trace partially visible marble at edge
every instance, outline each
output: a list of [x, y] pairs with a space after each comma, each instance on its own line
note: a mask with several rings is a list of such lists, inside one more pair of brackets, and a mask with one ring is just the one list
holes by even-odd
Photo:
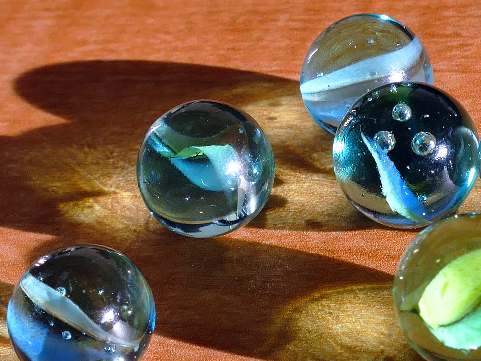
[[479, 236], [481, 229], [481, 214], [464, 214], [439, 221], [421, 232], [406, 249], [400, 261], [395, 275], [393, 292], [395, 309], [401, 329], [414, 349], [428, 361], [451, 360], [456, 361], [481, 359], [481, 309], [480, 305], [481, 295], [481, 240]]

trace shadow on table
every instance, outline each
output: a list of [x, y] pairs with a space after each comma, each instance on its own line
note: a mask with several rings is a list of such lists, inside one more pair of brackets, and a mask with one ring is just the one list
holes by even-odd
[[[49, 233], [64, 234], [70, 223], [76, 218], [85, 223], [93, 210], [81, 208], [90, 202], [108, 210], [119, 204], [119, 221], [125, 221], [125, 210], [147, 217], [147, 212], [138, 195], [135, 176], [135, 164], [139, 146], [148, 128], [162, 114], [179, 104], [196, 99], [213, 99], [226, 102], [245, 110], [257, 119], [268, 135], [274, 150], [276, 162], [276, 178], [275, 187], [265, 209], [249, 226], [276, 229], [337, 231], [381, 227], [362, 215], [350, 205], [338, 187], [332, 170], [331, 153], [332, 137], [323, 132], [307, 114], [298, 91], [298, 83], [288, 79], [250, 72], [197, 65], [140, 61], [85, 61], [50, 65], [32, 70], [19, 76], [13, 87], [19, 96], [36, 107], [67, 121], [61, 124], [39, 128], [15, 137], [2, 137], [0, 144], [0, 158], [6, 170], [0, 176], [0, 225]], [[50, 116], [42, 111], [35, 114], [47, 121]], [[107, 208], [103, 201], [111, 203]], [[75, 217], [66, 213], [75, 213]]]
[[13, 285], [4, 282], [0, 282], [0, 359], [3, 361], [11, 361], [18, 360], [15, 356], [12, 348], [10, 342], [7, 330], [6, 323], [6, 313], [9, 300], [11, 294], [13, 290]]
[[[242, 355], [272, 360], [410, 360], [422, 360], [407, 344], [397, 324], [391, 298], [392, 276], [372, 269], [326, 257], [230, 237], [198, 240], [186, 238], [162, 231], [143, 235], [127, 245], [108, 243], [130, 257], [142, 270], [151, 285], [156, 301], [157, 317], [156, 332], [168, 337], [203, 346]], [[32, 256], [32, 260], [60, 245], [58, 241], [41, 245]]]
[[[195, 99], [214, 99], [227, 102], [244, 109], [256, 118], [269, 135], [275, 152], [277, 169], [275, 187], [266, 208], [249, 227], [296, 230], [339, 231], [379, 227], [354, 210], [337, 188], [330, 160], [331, 138], [309, 119], [298, 94], [297, 83], [287, 79], [236, 70], [195, 65], [138, 61], [85, 61], [44, 66], [21, 75], [13, 85], [19, 96], [38, 108], [63, 119], [67, 122], [0, 139], [0, 158], [5, 169], [0, 175], [0, 226], [57, 236], [55, 241], [41, 243], [31, 255], [31, 261], [55, 248], [80, 243], [95, 243], [107, 245], [124, 253], [136, 263], [150, 281], [157, 303], [157, 332], [173, 338], [238, 354], [283, 360], [353, 360], [418, 360], [405, 342], [396, 323], [390, 296], [390, 275], [334, 259], [237, 238], [235, 233], [217, 239], [193, 240], [169, 232], [150, 217], [138, 194], [135, 176], [137, 150], [147, 129], [156, 118], [178, 104]], [[38, 116], [48, 119], [48, 114], [37, 111]]]

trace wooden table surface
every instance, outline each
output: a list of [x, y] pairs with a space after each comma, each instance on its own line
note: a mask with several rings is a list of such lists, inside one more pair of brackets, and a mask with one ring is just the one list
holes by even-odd
[[[388, 229], [364, 217], [351, 206], [336, 183], [330, 155], [332, 139], [309, 118], [297, 88], [303, 58], [314, 38], [332, 22], [354, 13], [384, 13], [404, 23], [418, 35], [426, 47], [435, 71], [435, 84], [461, 101], [481, 130], [481, 110], [479, 106], [481, 5], [473, 0], [401, 1], [382, 0], [336, 1], [312, 0], [135, 1], [130, 0], [52, 0], [46, 1], [0, 0], [0, 275], [0, 360], [16, 360], [9, 343], [5, 322], [6, 307], [14, 284], [32, 260], [61, 246], [88, 243], [105, 244], [125, 254], [139, 266], [152, 286], [157, 305], [157, 326], [144, 361], [210, 360], [421, 360], [407, 344], [396, 322], [391, 295], [392, 276], [403, 250], [418, 232]], [[273, 192], [263, 212], [248, 226], [226, 236], [205, 240], [188, 239], [169, 232], [150, 217], [138, 194], [135, 175], [136, 152], [149, 125], [171, 107], [194, 99], [213, 99], [228, 102], [252, 114], [268, 134], [276, 156], [276, 178]], [[480, 210], [481, 190], [478, 184], [458, 213]]]

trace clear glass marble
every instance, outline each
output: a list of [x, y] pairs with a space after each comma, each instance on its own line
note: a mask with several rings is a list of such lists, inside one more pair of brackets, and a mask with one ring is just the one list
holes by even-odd
[[437, 220], [454, 213], [470, 192], [477, 178], [478, 170], [478, 137], [476, 129], [468, 113], [456, 100], [431, 85], [411, 83], [394, 83], [384, 85], [364, 95], [350, 109], [336, 132], [333, 144], [333, 159], [334, 171], [343, 191], [354, 206], [370, 218], [384, 225], [401, 228], [413, 228], [426, 226]]
[[465, 214], [444, 219], [423, 230], [406, 249], [400, 261], [395, 275], [393, 289], [394, 304], [400, 326], [408, 340], [415, 350], [427, 360], [435, 361], [442, 360], [481, 360], [481, 214]]
[[111, 249], [99, 246], [79, 246], [59, 250], [40, 258], [29, 267], [15, 286], [7, 311], [7, 325], [12, 344], [20, 361], [80, 360], [85, 361], [103, 360], [120, 361], [139, 360], [148, 346], [155, 324], [155, 307], [152, 292], [146, 280], [137, 267], [123, 255]]
[[385, 15], [369, 14], [357, 14], [343, 19], [331, 25], [318, 36], [309, 48], [302, 67], [300, 82], [300, 90], [304, 103], [313, 119], [325, 130], [333, 135], [347, 111], [357, 99], [370, 90], [386, 83], [409, 81], [433, 84], [433, 70], [427, 52], [418, 37], [404, 25]]
[[211, 101], [195, 101], [174, 108], [159, 118], [149, 129], [141, 146], [137, 164], [137, 176], [140, 192], [147, 207], [158, 221], [168, 228], [183, 235], [194, 237], [214, 237], [230, 232], [246, 224], [258, 214], [266, 203], [273, 185], [275, 167], [273, 152], [266, 135], [254, 119], [247, 114], [227, 104]]

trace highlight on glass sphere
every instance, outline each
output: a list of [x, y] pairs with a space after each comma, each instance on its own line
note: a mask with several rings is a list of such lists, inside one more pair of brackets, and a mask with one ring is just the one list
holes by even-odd
[[132, 361], [140, 359], [146, 350], [151, 338], [155, 325], [155, 304], [150, 286], [138, 268], [125, 256], [109, 248], [93, 245], [84, 245], [61, 249], [41, 257], [26, 270], [15, 287], [7, 308], [7, 327], [14, 350], [21, 361], [83, 360], [87, 361], [104, 360]]
[[409, 342], [417, 352], [427, 360], [433, 361], [442, 360], [458, 361], [465, 360], [481, 360], [481, 215], [473, 213], [450, 217], [433, 224], [421, 232], [406, 249], [399, 263], [394, 280], [393, 292], [395, 309], [401, 328]]
[[433, 70], [425, 48], [418, 37], [404, 25], [386, 15], [372, 14], [357, 14], [342, 19], [331, 25], [318, 36], [309, 48], [302, 67], [300, 81], [300, 91], [305, 105], [310, 115], [327, 133], [334, 135], [339, 124], [352, 104], [365, 93], [386, 83], [403, 82], [420, 82], [433, 84]]
[[227, 104], [214, 101], [203, 100], [186, 103], [171, 110], [156, 120], [148, 131], [140, 148], [137, 164], [137, 180], [143, 200], [153, 216], [163, 225], [173, 231], [186, 236], [197, 237], [213, 237], [228, 233], [248, 223], [261, 211], [268, 199], [273, 185], [275, 168], [273, 151], [265, 133], [254, 119], [246, 113]]

